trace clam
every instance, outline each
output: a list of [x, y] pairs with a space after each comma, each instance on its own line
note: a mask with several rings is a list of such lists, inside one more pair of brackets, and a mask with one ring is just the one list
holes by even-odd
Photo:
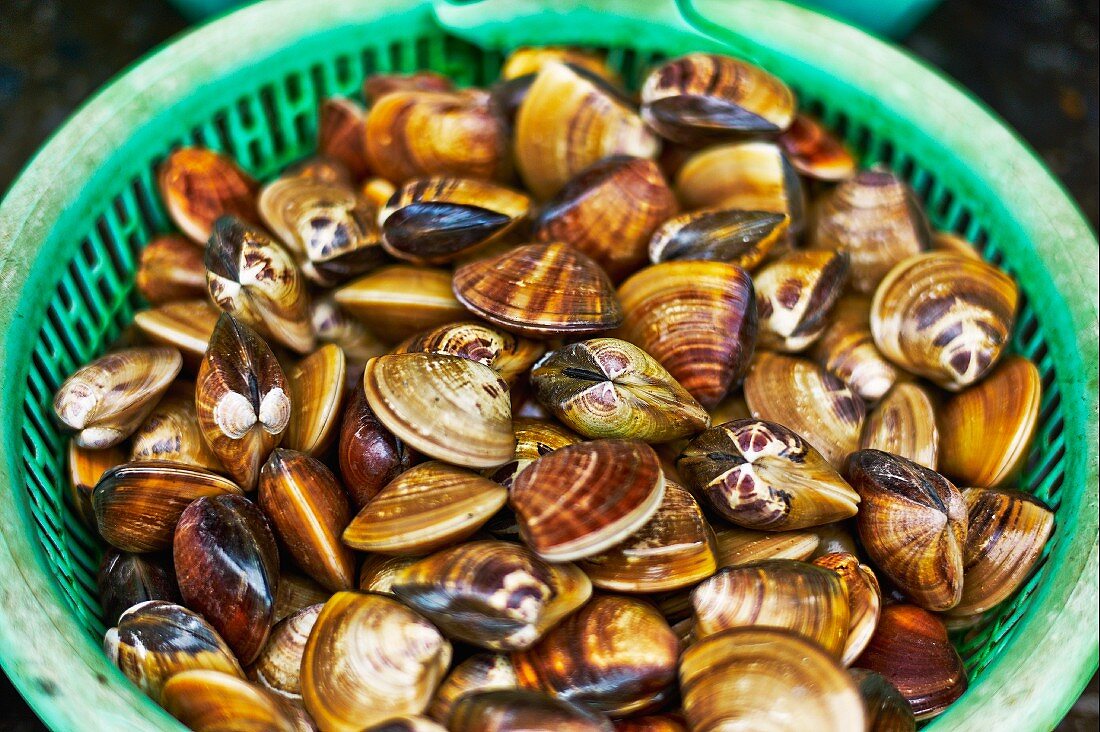
[[586, 437], [636, 439], [652, 442], [663, 442], [687, 436], [707, 428], [710, 419], [704, 408], [649, 354], [628, 342], [612, 338], [597, 338], [566, 346], [549, 354], [536, 364], [531, 373], [531, 384], [539, 401], [567, 426]]
[[362, 732], [448, 732], [446, 728], [431, 719], [417, 715], [402, 715], [393, 717], [367, 728]]
[[291, 412], [290, 387], [280, 365], [269, 347], [254, 331], [228, 314], [223, 314], [219, 320], [199, 370], [196, 386], [196, 405], [198, 422], [210, 447], [236, 482], [249, 491], [254, 487], [260, 468], [270, 452], [279, 442], [289, 422]]
[[692, 645], [684, 652], [679, 671], [685, 719], [692, 730], [768, 730], [772, 732], [800, 732], [808, 726], [817, 732], [850, 732], [864, 729], [863, 705], [855, 684], [840, 665], [820, 647], [788, 631], [771, 628], [737, 628], [707, 637]]
[[69, 485], [68, 495], [70, 504], [82, 521], [91, 528], [96, 528], [96, 517], [92, 505], [92, 494], [95, 487], [105, 472], [126, 462], [126, 454], [120, 446], [95, 450], [79, 446], [74, 439], [69, 439], [67, 458]]
[[151, 554], [136, 554], [110, 549], [103, 556], [97, 576], [97, 586], [105, 620], [112, 624], [117, 623], [124, 612], [135, 605], [152, 600], [157, 600], [174, 603], [180, 600], [179, 593], [170, 557]]
[[245, 730], [264, 730], [268, 732], [303, 732], [310, 729], [300, 711], [267, 690], [227, 673], [213, 670], [188, 670], [174, 675], [164, 684], [160, 701], [166, 710], [194, 732], [221, 732], [228, 729]]
[[346, 358], [342, 348], [329, 344], [320, 348], [290, 368], [286, 373], [292, 409], [282, 443], [284, 447], [314, 456], [322, 454], [335, 438], [343, 407]]
[[753, 277], [756, 295], [759, 320], [759, 343], [761, 347], [784, 352], [796, 352], [804, 350], [819, 339], [829, 324], [829, 313], [843, 291], [847, 281], [849, 262], [847, 254], [842, 252], [797, 250], [788, 253], [760, 269]]
[[136, 288], [144, 299], [154, 304], [202, 298], [206, 296], [206, 274], [202, 250], [184, 237], [176, 235], [164, 235], [151, 240], [142, 251], [135, 279]]
[[283, 177], [297, 176], [316, 181], [324, 184], [339, 185], [349, 189], [355, 184], [348, 169], [342, 162], [335, 158], [324, 154], [319, 154], [304, 159], [283, 169]]
[[856, 160], [841, 140], [836, 137], [818, 121], [804, 114], [796, 114], [789, 127], [780, 134], [777, 141], [796, 171], [809, 178], [830, 182], [847, 180], [856, 174]]
[[134, 606], [124, 612], [115, 626], [107, 631], [104, 641], [104, 650], [109, 659], [128, 678], [151, 698], [159, 701], [164, 683], [177, 673], [191, 669], [209, 669], [243, 677], [243, 672], [229, 647], [212, 627], [199, 615], [177, 604], [163, 601], [149, 601]]
[[413, 458], [403, 441], [395, 436], [377, 419], [366, 400], [362, 384], [358, 384], [354, 389], [344, 412], [337, 452], [341, 477], [355, 507], [360, 510], [389, 482], [412, 465]]
[[975, 615], [989, 610], [1013, 594], [1025, 581], [1037, 565], [1054, 527], [1054, 514], [1044, 503], [1029, 494], [1013, 490], [977, 488], [968, 488], [961, 493], [968, 509], [968, 532], [963, 554], [964, 577], [962, 600], [948, 612], [954, 616]]
[[769, 532], [738, 528], [723, 528], [715, 531], [717, 564], [719, 568], [745, 565], [768, 559], [787, 559], [808, 561], [817, 549], [821, 541], [813, 531], [793, 531]]
[[383, 246], [393, 257], [419, 264], [440, 264], [452, 261], [503, 239], [526, 219], [531, 205], [530, 198], [517, 191], [485, 180], [451, 177], [431, 177], [411, 180], [398, 189], [381, 210], [379, 219], [384, 237]]
[[982, 379], [998, 361], [1008, 343], [1014, 325], [1018, 296], [1018, 286], [1009, 276], [987, 263], [960, 255], [942, 252], [931, 252], [912, 257], [895, 266], [877, 288], [872, 305], [871, 325], [876, 345], [886, 357], [909, 372], [928, 378], [949, 391], [958, 391]]
[[831, 553], [844, 553], [856, 555], [858, 551], [855, 540], [848, 528], [848, 522], [838, 522], [816, 526], [811, 530], [818, 540], [818, 545], [811, 555], [811, 559], [815, 559]]
[[942, 251], [956, 254], [977, 260], [981, 260], [982, 256], [971, 242], [953, 233], [940, 231], [941, 232], [933, 232], [930, 243], [929, 249], [932, 251]]
[[856, 520], [862, 544], [877, 567], [920, 606], [933, 611], [946, 611], [958, 604], [963, 593], [964, 550], [967, 534], [967, 507], [957, 488], [942, 476], [907, 459], [876, 450], [861, 450], [848, 457], [847, 476], [860, 496], [861, 506]]
[[371, 178], [363, 182], [359, 189], [360, 194], [380, 209], [385, 206], [396, 192], [396, 187], [385, 178], [375, 178]]
[[894, 686], [879, 673], [865, 669], [854, 668], [849, 670], [849, 674], [857, 685], [863, 700], [868, 732], [916, 732], [916, 723], [913, 712], [908, 702]]
[[506, 542], [489, 540], [472, 542], [443, 550], [396, 570], [391, 585], [391, 593], [435, 623], [448, 637], [497, 651], [519, 650], [530, 647], [548, 630], [587, 601], [591, 593], [591, 584], [583, 572], [572, 564], [549, 564], [524, 547]]
[[215, 304], [264, 336], [299, 353], [306, 353], [313, 349], [315, 342], [309, 315], [309, 295], [301, 275], [290, 254], [263, 232], [231, 217], [222, 217], [215, 225], [205, 256], [209, 294]]
[[701, 582], [690, 594], [695, 616], [694, 632], [697, 638], [703, 638], [732, 628], [747, 627], [764, 627], [786, 629], [816, 643], [836, 659], [840, 659], [844, 651], [849, 629], [849, 607], [845, 586], [837, 573], [809, 563], [786, 559], [769, 559], [746, 565], [722, 568], [712, 577]]
[[843, 652], [842, 661], [845, 666], [850, 665], [861, 654], [875, 631], [878, 622], [882, 601], [881, 591], [876, 577], [869, 567], [861, 563], [855, 555], [845, 552], [827, 554], [813, 560], [813, 564], [833, 571], [839, 576], [844, 587], [849, 609], [849, 628]]
[[299, 259], [303, 274], [316, 284], [329, 287], [370, 271], [387, 262], [388, 258], [383, 250], [375, 206], [346, 185], [301, 176], [285, 175], [265, 186], [259, 198], [258, 207], [265, 224]]
[[758, 67], [741, 60], [718, 54], [693, 53], [666, 62], [652, 71], [646, 79], [641, 90], [642, 116], [648, 125], [665, 138], [683, 144], [698, 144], [740, 136], [778, 133], [787, 128], [794, 117], [796, 106], [794, 94], [779, 78]]
[[717, 568], [715, 540], [714, 535], [699, 506], [689, 492], [676, 484], [666, 481], [665, 497], [649, 521], [623, 542], [602, 553], [582, 560], [579, 565], [597, 588], [628, 593], [651, 593], [675, 590], [693, 585], [711, 575]]
[[274, 620], [275, 598], [279, 575], [278, 550], [274, 538], [262, 511], [240, 494], [214, 497], [203, 497], [190, 504], [180, 517], [173, 540], [173, 553], [180, 593], [186, 605], [203, 615], [227, 642], [243, 665], [250, 664], [262, 650]]
[[514, 449], [510, 401], [507, 386], [492, 368], [462, 357], [433, 353], [410, 353], [382, 356], [368, 361], [364, 377], [365, 399], [379, 421], [405, 443], [423, 454], [461, 466], [475, 468], [495, 467], [511, 459]]
[[948, 399], [939, 414], [942, 438], [940, 467], [943, 473], [956, 479], [959, 484], [980, 487], [992, 487], [1009, 484], [1019, 473], [1025, 464], [1038, 424], [1042, 386], [1040, 373], [1034, 364], [1023, 357], [1012, 356], [1007, 358], [983, 380]]
[[760, 351], [754, 360], [744, 383], [744, 397], [754, 418], [782, 424], [804, 438], [832, 465], [840, 467], [847, 455], [857, 449], [866, 413], [865, 403], [839, 380], [808, 360]]
[[678, 205], [672, 190], [657, 165], [649, 159], [617, 155], [602, 159], [585, 168], [571, 178], [559, 192], [543, 206], [534, 227], [534, 239], [543, 242], [562, 242], [589, 256], [617, 282], [645, 264], [648, 243], [657, 227], [677, 211]]
[[925, 389], [915, 383], [899, 383], [894, 386], [868, 415], [860, 441], [860, 449], [877, 449], [903, 457], [932, 470], [937, 469], [940, 441], [940, 434], [936, 422], [936, 416], [931, 399]]
[[479, 653], [456, 665], [440, 685], [427, 711], [428, 716], [444, 724], [450, 718], [453, 707], [461, 697], [475, 692], [514, 689], [518, 684], [510, 658], [506, 655], [498, 654]]
[[733, 264], [705, 261], [676, 261], [652, 265], [634, 275], [621, 285], [618, 295], [626, 316], [620, 334], [651, 355], [705, 408], [714, 407], [731, 388], [740, 384], [753, 353], [757, 335], [757, 308], [752, 280], [744, 270]]
[[556, 732], [613, 732], [613, 727], [605, 716], [582, 705], [531, 691], [504, 689], [496, 689], [468, 694], [459, 698], [454, 704], [448, 725], [451, 732], [532, 732], [552, 729]]
[[335, 301], [361, 322], [380, 339], [393, 343], [422, 331], [462, 319], [468, 315], [467, 310], [453, 297], [451, 272], [433, 268], [399, 264], [383, 267], [350, 283], [335, 291]]
[[511, 332], [537, 338], [559, 337], [604, 331], [621, 325], [623, 314], [610, 280], [594, 261], [565, 243], [523, 245], [499, 255], [460, 266], [454, 274], [453, 289], [459, 301], [475, 315]]
[[279, 622], [312, 605], [324, 603], [333, 593], [319, 585], [316, 581], [292, 568], [284, 567], [281, 571], [276, 593], [275, 612], [274, 621]]
[[508, 494], [503, 487], [471, 471], [439, 462], [431, 461], [416, 466], [401, 474], [379, 492], [349, 523], [342, 535], [344, 543], [355, 549], [388, 554], [423, 554], [457, 542], [471, 535], [505, 504]]
[[358, 320], [349, 315], [335, 300], [331, 295], [313, 298], [311, 305], [311, 323], [317, 339], [320, 343], [339, 346], [348, 360], [355, 364], [362, 364], [371, 358], [387, 353], [390, 349], [372, 333]]
[[930, 237], [928, 222], [914, 192], [894, 174], [884, 169], [875, 169], [861, 171], [828, 193], [816, 208], [810, 239], [812, 248], [847, 252], [851, 261], [851, 283], [856, 292], [872, 293], [889, 271], [898, 263], [927, 249]]
[[422, 714], [451, 662], [452, 648], [436, 628], [415, 612], [384, 596], [357, 592], [339, 592], [326, 602], [307, 641], [301, 667], [301, 688], [305, 708], [324, 732], [356, 732], [399, 714]]
[[166, 303], [153, 308], [135, 313], [133, 322], [137, 330], [152, 343], [176, 348], [181, 354], [184, 367], [191, 373], [197, 371], [221, 312], [205, 299], [191, 300]]
[[261, 471], [258, 492], [258, 502], [271, 524], [271, 528], [299, 567], [324, 587], [333, 591], [352, 589], [355, 579], [355, 558], [352, 552], [341, 543], [340, 536], [351, 520], [351, 510], [347, 496], [331, 472], [322, 462], [300, 452], [277, 447], [271, 454]]
[[360, 566], [358, 589], [369, 592], [393, 596], [392, 587], [395, 578], [399, 571], [419, 561], [422, 557], [414, 556], [388, 556], [380, 554], [371, 554], [366, 556]]
[[667, 715], [654, 715], [620, 720], [615, 721], [614, 728], [616, 732], [689, 732], [679, 716]]
[[896, 604], [883, 607], [878, 627], [867, 648], [857, 660], [855, 665], [880, 674], [901, 693], [908, 702], [917, 720], [925, 720], [937, 715], [963, 694], [967, 687], [967, 676], [962, 660], [949, 640], [942, 621], [933, 614], [913, 605]]
[[155, 406], [181, 369], [182, 361], [179, 351], [166, 347], [142, 347], [116, 351], [102, 356], [78, 369], [63, 382], [54, 397], [53, 410], [64, 426], [77, 432], [74, 439], [77, 446], [92, 449], [103, 449], [117, 445], [132, 434]]
[[248, 671], [249, 678], [258, 685], [286, 699], [301, 703], [300, 667], [306, 643], [324, 604], [317, 603], [306, 607], [283, 619], [273, 627], [265, 646]]
[[658, 707], [674, 693], [680, 644], [667, 622], [653, 606], [640, 600], [616, 596], [596, 596], [580, 610], [567, 618], [531, 648], [513, 653], [512, 658], [519, 687], [539, 691], [615, 716], [622, 716]]
[[870, 325], [870, 298], [856, 294], [841, 296], [831, 310], [830, 319], [814, 346], [812, 356], [822, 367], [845, 383], [862, 398], [870, 403], [881, 399], [898, 379], [898, 371], [878, 350], [874, 343]]
[[510, 53], [501, 68], [500, 77], [505, 80], [509, 80], [536, 74], [549, 63], [558, 62], [566, 64], [581, 72], [586, 71], [602, 78], [612, 84], [620, 84], [619, 75], [609, 67], [604, 54], [590, 49], [560, 46], [518, 47]]
[[727, 262], [752, 271], [776, 245], [785, 242], [790, 223], [787, 214], [764, 211], [721, 208], [705, 208], [688, 212], [669, 218], [655, 230], [649, 244], [649, 258], [654, 263], [677, 260], [699, 260]]
[[159, 551], [171, 546], [175, 528], [180, 516], [191, 502], [201, 497], [242, 493], [241, 489], [229, 479], [200, 468], [165, 462], [139, 462], [120, 465], [104, 473], [91, 496], [100, 535], [110, 544], [124, 551], [139, 552]]
[[394, 353], [437, 353], [463, 357], [493, 368], [508, 385], [512, 386], [527, 373], [532, 364], [545, 353], [545, 346], [541, 343], [502, 331], [477, 321], [464, 321], [434, 328], [404, 342], [395, 349]]
[[516, 440], [516, 448], [512, 459], [498, 467], [484, 470], [482, 474], [509, 489], [519, 474], [528, 466], [540, 457], [563, 447], [581, 442], [582, 438], [571, 431], [551, 421], [519, 417], [513, 419], [513, 427]]
[[255, 202], [257, 183], [241, 170], [232, 159], [213, 150], [193, 147], [185, 147], [173, 151], [159, 167], [157, 182], [161, 198], [170, 217], [183, 233], [200, 245], [206, 245], [217, 219], [224, 215], [232, 215], [248, 221], [256, 221]]
[[449, 78], [440, 74], [430, 71], [421, 70], [410, 74], [386, 74], [382, 73], [372, 74], [366, 78], [363, 84], [363, 93], [368, 103], [373, 104], [385, 95], [395, 92], [423, 91], [428, 92], [450, 92], [454, 90], [454, 86]]
[[676, 460], [676, 466], [689, 485], [708, 499], [710, 504], [725, 518], [743, 527], [775, 531], [806, 528], [847, 518], [856, 515], [859, 497], [817, 450], [797, 434], [779, 424], [758, 419], [745, 419], [726, 423], [710, 428], [688, 445]]
[[419, 177], [444, 176], [502, 180], [507, 178], [510, 167], [507, 132], [490, 108], [487, 98], [458, 92], [394, 91], [377, 100], [368, 113], [366, 124], [366, 144], [369, 162], [376, 174], [397, 184]]
[[371, 172], [366, 149], [366, 111], [356, 102], [343, 98], [328, 98], [321, 103], [319, 112], [318, 135], [318, 149], [321, 154], [340, 162], [356, 180], [364, 178]]
[[194, 385], [189, 382], [176, 382], [132, 435], [130, 454], [130, 462], [138, 462], [162, 460], [222, 472], [221, 462], [206, 443], [198, 422], [194, 394]]
[[691, 155], [675, 175], [674, 188], [682, 205], [687, 209], [714, 208], [759, 211], [787, 215], [790, 232], [795, 235], [802, 230], [804, 215], [803, 193], [798, 176], [778, 146], [772, 143], [756, 141], [725, 144], [703, 149]]
[[594, 556], [620, 543], [644, 526], [662, 504], [666, 484], [656, 453], [645, 443], [635, 440], [596, 440], [563, 447], [536, 460], [514, 480], [508, 501], [516, 513], [522, 538], [535, 552], [548, 561], [559, 562]]
[[574, 175], [599, 160], [615, 155], [625, 155], [653, 159], [659, 150], [659, 141], [645, 125], [629, 101], [617, 90], [599, 77], [562, 63], [552, 61], [543, 64], [520, 105], [515, 122], [515, 161], [522, 179], [537, 198], [545, 200], [557, 193]]

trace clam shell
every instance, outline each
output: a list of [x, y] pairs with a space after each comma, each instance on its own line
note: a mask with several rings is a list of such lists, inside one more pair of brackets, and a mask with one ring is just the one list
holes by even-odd
[[221, 671], [207, 670], [189, 670], [175, 675], [165, 683], [160, 702], [166, 710], [194, 732], [220, 732], [227, 729], [262, 730], [269, 732], [302, 732], [307, 729], [298, 713], [290, 704], [263, 688]]
[[550, 62], [560, 62], [591, 73], [601, 77], [613, 85], [621, 84], [621, 78], [608, 66], [605, 54], [589, 49], [560, 46], [540, 46], [536, 47], [518, 47], [509, 54], [501, 68], [500, 77], [505, 80], [536, 74]]
[[258, 685], [286, 699], [301, 703], [300, 669], [306, 643], [323, 606], [319, 603], [308, 606], [281, 620], [274, 626], [262, 651], [248, 671], [249, 678]]
[[277, 587], [274, 619], [277, 623], [314, 604], [323, 604], [333, 593], [319, 585], [316, 581], [292, 568], [284, 567], [280, 574], [280, 579]]
[[437, 353], [463, 357], [493, 368], [509, 386], [513, 386], [545, 351], [545, 347], [542, 343], [513, 335], [477, 321], [466, 321], [438, 327], [407, 340], [394, 349], [394, 353]]
[[391, 265], [379, 269], [336, 290], [334, 295], [336, 302], [361, 322], [375, 335], [386, 342], [395, 343], [418, 332], [460, 320], [468, 315], [465, 307], [456, 300], [452, 292], [451, 273], [443, 270], [410, 265]]
[[293, 407], [281, 445], [285, 447], [315, 457], [325, 452], [335, 437], [342, 413], [346, 365], [346, 359], [342, 348], [328, 343], [297, 363], [286, 372], [291, 402]]
[[126, 454], [120, 446], [96, 450], [80, 447], [74, 439], [70, 439], [68, 445], [67, 461], [69, 481], [68, 497], [71, 506], [85, 524], [94, 529], [96, 525], [96, 517], [92, 505], [92, 494], [95, 487], [105, 472], [126, 462]]
[[360, 187], [360, 194], [373, 203], [380, 209], [384, 206], [396, 192], [396, 187], [389, 181], [383, 178], [376, 177], [364, 181]]
[[655, 230], [649, 244], [649, 258], [654, 263], [679, 260], [699, 260], [727, 262], [752, 271], [776, 245], [786, 240], [790, 221], [786, 214], [763, 211], [722, 208], [706, 208], [688, 212], [669, 218]]
[[929, 247], [930, 251], [940, 251], [952, 253], [977, 260], [981, 260], [982, 256], [971, 242], [953, 233], [940, 231], [933, 233]]
[[961, 600], [963, 589], [963, 555], [967, 534], [966, 504], [956, 487], [940, 475], [904, 458], [876, 450], [861, 450], [848, 457], [847, 475], [862, 500], [856, 521], [862, 544], [875, 565], [919, 605], [933, 611], [948, 611]]
[[789, 127], [780, 134], [777, 141], [795, 170], [806, 177], [829, 182], [839, 182], [853, 177], [856, 173], [856, 160], [841, 140], [824, 127], [820, 122], [804, 114], [796, 114]]
[[353, 390], [347, 407], [344, 412], [337, 452], [341, 477], [355, 507], [360, 510], [388, 483], [412, 465], [413, 457], [402, 440], [396, 437], [377, 419], [366, 400], [361, 382]]
[[712, 408], [743, 378], [754, 350], [757, 333], [757, 311], [752, 280], [741, 267], [723, 262], [683, 261], [652, 265], [632, 276], [620, 286], [618, 295], [626, 315], [621, 331], [623, 337], [653, 356], [703, 407]]
[[343, 533], [343, 542], [354, 549], [389, 554], [423, 554], [457, 542], [471, 535], [505, 504], [508, 492], [497, 484], [471, 471], [433, 461], [421, 464], [401, 474], [379, 492], [352, 520]]
[[817, 535], [811, 531], [795, 531], [769, 532], [738, 528], [724, 528], [715, 531], [717, 563], [719, 567], [730, 567], [744, 565], [767, 559], [787, 559], [808, 561], [817, 549], [820, 541]]
[[428, 621], [394, 600], [378, 595], [355, 592], [339, 592], [326, 602], [308, 639], [301, 667], [301, 687], [305, 707], [321, 729], [327, 732], [356, 732], [399, 714], [421, 714], [426, 708], [452, 657], [451, 646]]
[[206, 300], [202, 299], [166, 303], [134, 314], [134, 324], [138, 331], [151, 342], [176, 348], [181, 354], [184, 366], [192, 373], [196, 372], [215, 328], [220, 312]]
[[368, 361], [364, 376], [365, 399], [379, 421], [404, 442], [423, 454], [461, 466], [479, 468], [498, 466], [511, 458], [515, 447], [510, 415], [511, 409], [507, 386], [491, 368], [464, 358], [441, 354], [412, 353], [383, 356]]
[[849, 629], [843, 652], [842, 661], [845, 666], [850, 665], [863, 651], [876, 629], [882, 603], [881, 591], [876, 577], [869, 567], [861, 563], [855, 555], [848, 553], [830, 553], [813, 560], [813, 564], [832, 570], [839, 576], [845, 589], [845, 593], [849, 607]]
[[454, 274], [453, 290], [459, 301], [475, 315], [511, 332], [537, 338], [545, 338], [604, 331], [621, 325], [623, 313], [607, 276], [592, 259], [563, 243], [524, 245], [499, 255], [460, 266]]
[[354, 182], [348, 168], [339, 160], [330, 156], [319, 153], [289, 166], [283, 170], [283, 176], [297, 176], [318, 181], [325, 184], [335, 184], [349, 188], [354, 186]]
[[142, 251], [139, 265], [135, 277], [135, 283], [139, 293], [150, 303], [157, 304], [175, 301], [202, 298], [206, 296], [206, 275], [202, 249], [184, 237], [176, 235], [164, 235], [156, 238], [149, 242]]
[[656, 453], [645, 443], [635, 440], [596, 440], [563, 447], [536, 460], [514, 480], [508, 501], [516, 513], [522, 538], [535, 552], [548, 561], [559, 562], [594, 556], [623, 541], [645, 525], [661, 505], [665, 490], [665, 482]]
[[380, 554], [372, 554], [365, 557], [360, 567], [358, 589], [365, 591], [393, 596], [392, 586], [398, 571], [419, 561], [422, 557], [414, 556], [388, 556]]
[[518, 417], [513, 419], [513, 425], [516, 442], [516, 447], [512, 460], [498, 467], [484, 470], [482, 474], [506, 488], [510, 488], [519, 474], [529, 465], [542, 456], [566, 446], [581, 442], [582, 438], [566, 428], [550, 421]]
[[518, 684], [510, 658], [506, 655], [481, 653], [475, 655], [456, 665], [440, 685], [427, 711], [428, 715], [434, 720], [444, 723], [450, 718], [453, 707], [462, 696], [482, 691], [514, 689]]
[[101, 561], [97, 577], [97, 586], [105, 620], [112, 624], [117, 623], [124, 612], [135, 605], [152, 600], [178, 603], [180, 598], [170, 557], [164, 555], [144, 554], [134, 554], [109, 548]]
[[375, 103], [382, 97], [393, 92], [402, 91], [450, 92], [454, 90], [453, 82], [447, 77], [431, 71], [422, 70], [409, 74], [393, 74], [379, 73], [368, 75], [363, 84], [363, 95], [369, 104]]
[[810, 557], [815, 559], [831, 553], [846, 553], [856, 555], [858, 551], [853, 534], [848, 527], [850, 522], [837, 522], [813, 527], [812, 532], [818, 539], [818, 545]]
[[860, 694], [863, 700], [868, 732], [916, 732], [916, 722], [909, 703], [894, 686], [879, 673], [865, 669], [854, 668], [849, 670], [849, 674], [858, 686]]
[[932, 470], [936, 470], [941, 440], [933, 404], [927, 392], [916, 383], [899, 383], [894, 386], [868, 415], [860, 441], [860, 449], [875, 449], [901, 456]]
[[688, 729], [678, 716], [666, 715], [655, 715], [615, 721], [614, 728], [616, 732], [688, 732]]
[[193, 384], [189, 382], [177, 382], [160, 401], [132, 436], [130, 452], [130, 462], [140, 462], [161, 460], [189, 465], [217, 472], [224, 471], [221, 462], [206, 443], [197, 419]]
[[948, 390], [958, 391], [982, 379], [998, 361], [1008, 343], [1014, 324], [1018, 298], [1018, 286], [1009, 276], [987, 263], [963, 256], [944, 252], [931, 252], [909, 258], [893, 268], [875, 291], [871, 314], [871, 326], [876, 345], [884, 356], [911, 373], [928, 378]]
[[54, 397], [53, 408], [56, 415], [67, 428], [76, 431], [75, 442], [80, 448], [103, 449], [117, 445], [131, 435], [154, 408], [181, 369], [182, 361], [179, 351], [166, 347], [144, 347], [121, 350], [106, 354], [79, 368], [62, 383]]
[[870, 298], [858, 295], [845, 295], [838, 300], [831, 310], [829, 322], [815, 344], [812, 353], [814, 359], [826, 370], [844, 382], [862, 398], [869, 402], [875, 402], [884, 396], [898, 379], [897, 369], [878, 350], [874, 343], [870, 325]]
[[805, 349], [821, 337], [829, 323], [829, 313], [843, 291], [847, 281], [849, 262], [847, 253], [796, 250], [788, 253], [759, 270], [753, 277], [759, 318], [759, 343], [761, 347], [786, 352], [797, 352]]
[[446, 728], [428, 718], [417, 715], [401, 715], [396, 717], [392, 717], [378, 724], [367, 728], [362, 732], [448, 732]]
[[321, 154], [339, 161], [355, 179], [361, 179], [370, 174], [370, 168], [366, 150], [366, 111], [357, 103], [351, 100], [342, 98], [329, 98], [322, 101], [319, 112], [318, 135], [318, 149]]
[[160, 196], [170, 217], [183, 233], [200, 245], [206, 246], [216, 220], [223, 215], [232, 215], [248, 221], [256, 221], [255, 200], [257, 184], [228, 157], [212, 150], [201, 148], [185, 147], [173, 151], [161, 165], [158, 171], [157, 183]]
[[352, 364], [362, 364], [371, 358], [387, 353], [390, 349], [372, 333], [358, 320], [349, 315], [335, 300], [331, 294], [313, 299], [311, 305], [311, 323], [318, 342], [338, 345]]
[[451, 732], [515, 732], [519, 730], [554, 730], [558, 732], [614, 732], [611, 723], [604, 715], [578, 704], [530, 691], [506, 689], [497, 689], [468, 694], [458, 699], [454, 705], [448, 726]]

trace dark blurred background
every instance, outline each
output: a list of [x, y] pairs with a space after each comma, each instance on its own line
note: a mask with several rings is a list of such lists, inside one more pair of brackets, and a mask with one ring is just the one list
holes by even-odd
[[[946, 0], [902, 44], [961, 83], [1007, 120], [1036, 150], [1064, 183], [1096, 229], [1098, 217], [1098, 10], [1099, 0]], [[165, 0], [0, 0], [0, 191], [6, 191], [16, 174], [51, 132], [95, 89], [154, 47], [188, 27], [186, 19]], [[44, 731], [5, 678], [0, 676], [0, 730]], [[1060, 728], [1060, 732], [1084, 732], [1098, 729], [1098, 692], [1095, 678]]]

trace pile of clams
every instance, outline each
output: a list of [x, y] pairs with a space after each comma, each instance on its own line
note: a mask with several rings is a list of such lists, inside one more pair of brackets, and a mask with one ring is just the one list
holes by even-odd
[[959, 243], [932, 230], [914, 191], [886, 168], [860, 169], [842, 142], [797, 108], [791, 89], [765, 70], [723, 55], [693, 54], [658, 65], [632, 95], [598, 53], [568, 48], [521, 48], [507, 60], [501, 80], [489, 89], [458, 89], [434, 73], [367, 78], [367, 109], [346, 98], [322, 102], [317, 155], [261, 183], [221, 152], [187, 147], [171, 153], [158, 170], [163, 203], [178, 228], [145, 248], [135, 282], [147, 303], [125, 344], [79, 369], [56, 391], [55, 414], [70, 431], [71, 503], [109, 545], [99, 577], [111, 661], [142, 690], [193, 730], [437, 731], [913, 730], [964, 694], [968, 674], [947, 630], [973, 627], [1023, 585], [1041, 560], [1055, 517], [1040, 500], [1014, 489], [1039, 420], [1041, 377], [1032, 362], [1007, 353], [1020, 293], [1014, 280]]

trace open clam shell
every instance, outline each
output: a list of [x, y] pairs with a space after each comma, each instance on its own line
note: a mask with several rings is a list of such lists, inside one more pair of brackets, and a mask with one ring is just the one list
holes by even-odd
[[847, 281], [849, 265], [848, 254], [841, 252], [795, 250], [788, 253], [760, 269], [753, 277], [759, 321], [759, 342], [761, 347], [791, 353], [804, 350], [820, 338], [829, 324], [829, 313], [842, 293]]
[[668, 218], [654, 232], [649, 244], [649, 258], [654, 263], [678, 260], [698, 260], [728, 262], [750, 270], [754, 269], [777, 244], [785, 240], [789, 226], [789, 217], [785, 214], [765, 211], [724, 208], [703, 208]]
[[206, 246], [216, 220], [223, 215], [232, 215], [248, 221], [256, 221], [255, 199], [257, 190], [257, 183], [239, 168], [232, 159], [215, 151], [203, 148], [185, 147], [173, 151], [160, 166], [157, 179], [158, 189], [168, 214], [184, 234], [200, 245]]
[[916, 383], [900, 383], [895, 385], [869, 413], [860, 440], [860, 449], [877, 449], [903, 457], [933, 470], [937, 469], [941, 440], [933, 404], [926, 390]]
[[361, 322], [377, 337], [389, 343], [395, 343], [422, 331], [464, 319], [469, 314], [464, 306], [456, 300], [452, 290], [452, 277], [450, 272], [434, 268], [399, 264], [383, 267], [349, 283], [334, 292], [336, 302]]
[[327, 449], [335, 437], [342, 416], [345, 387], [346, 358], [342, 349], [336, 345], [328, 344], [315, 351], [290, 368], [286, 373], [291, 402], [293, 406], [282, 443], [284, 447], [316, 457]]

